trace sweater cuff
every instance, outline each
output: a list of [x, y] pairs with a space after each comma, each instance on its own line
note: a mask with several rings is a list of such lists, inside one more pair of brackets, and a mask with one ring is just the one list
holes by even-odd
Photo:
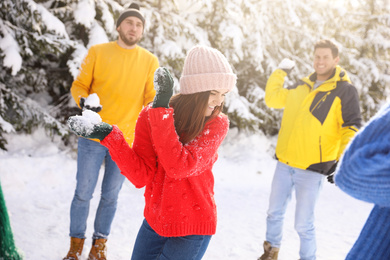
[[109, 148], [113, 146], [113, 141], [114, 143], [117, 139], [118, 140], [124, 139], [123, 133], [120, 130], [116, 125], [112, 125], [112, 130], [104, 139], [100, 141], [100, 145], [101, 144], [106, 147]]

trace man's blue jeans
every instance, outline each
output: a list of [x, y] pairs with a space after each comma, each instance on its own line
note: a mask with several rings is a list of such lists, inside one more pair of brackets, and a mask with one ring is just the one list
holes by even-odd
[[163, 237], [157, 234], [149, 225], [146, 220], [144, 220], [137, 237], [134, 248], [131, 260], [201, 260], [206, 250], [212, 236], [198, 235], [194, 235], [178, 237]]
[[295, 228], [300, 238], [300, 260], [312, 260], [316, 259], [316, 243], [314, 221], [314, 210], [324, 178], [324, 176], [316, 172], [294, 168], [282, 163], [278, 162], [276, 168], [273, 180], [267, 215], [267, 225], [266, 240], [270, 243], [272, 247], [280, 248], [282, 237], [284, 217], [288, 202], [290, 201], [293, 189], [295, 187], [296, 198], [295, 221]]
[[89, 212], [90, 202], [98, 180], [99, 172], [101, 166], [104, 160], [105, 166], [105, 170], [102, 183], [100, 200], [96, 214], [94, 224], [94, 230], [93, 239], [105, 238], [106, 239], [110, 232], [111, 226], [117, 207], [117, 203], [118, 195], [125, 178], [121, 173], [115, 162], [112, 160], [107, 148], [103, 146], [99, 143], [91, 140], [79, 137], [78, 143], [77, 176], [76, 175], [77, 184], [70, 211], [70, 237], [85, 238], [86, 226], [87, 219]]

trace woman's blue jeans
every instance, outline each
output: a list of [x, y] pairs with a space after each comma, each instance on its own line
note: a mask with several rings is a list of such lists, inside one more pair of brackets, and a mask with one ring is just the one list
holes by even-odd
[[293, 188], [295, 188], [296, 198], [295, 221], [295, 228], [300, 238], [300, 259], [305, 260], [312, 260], [316, 259], [316, 244], [314, 220], [314, 210], [322, 184], [324, 179], [324, 175], [311, 171], [295, 168], [279, 162], [278, 161], [272, 183], [272, 187], [267, 215], [267, 223], [266, 240], [270, 243], [272, 247], [280, 247], [282, 238], [284, 215], [292, 194]]
[[78, 145], [77, 174], [76, 178], [77, 183], [75, 192], [71, 206], [70, 215], [70, 237], [85, 238], [86, 224], [89, 212], [90, 202], [97, 183], [101, 166], [104, 160], [105, 166], [104, 176], [102, 183], [100, 200], [96, 214], [94, 224], [94, 228], [93, 239], [105, 238], [106, 239], [110, 232], [111, 226], [117, 207], [117, 203], [118, 195], [125, 178], [121, 173], [115, 162], [112, 160], [107, 148], [103, 146], [99, 143], [85, 138], [78, 138]]
[[212, 236], [204, 235], [194, 235], [178, 237], [163, 237], [157, 234], [149, 225], [146, 220], [144, 220], [137, 237], [131, 260], [201, 260], [206, 250]]

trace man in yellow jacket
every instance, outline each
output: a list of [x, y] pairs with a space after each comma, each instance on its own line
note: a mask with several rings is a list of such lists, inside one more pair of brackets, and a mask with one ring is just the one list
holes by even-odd
[[[71, 94], [78, 105], [83, 109], [89, 109], [99, 113], [104, 122], [117, 125], [123, 133], [129, 145], [132, 145], [136, 121], [142, 108], [154, 100], [155, 92], [153, 84], [154, 72], [160, 66], [157, 57], [145, 49], [137, 45], [143, 34], [145, 20], [137, 4], [133, 3], [120, 14], [116, 24], [119, 35], [117, 41], [96, 45], [91, 47], [81, 66], [79, 75], [73, 83], [71, 89]], [[98, 178], [100, 168], [104, 160], [105, 168], [101, 191], [101, 196], [94, 223], [93, 243], [88, 260], [100, 259], [106, 259], [106, 242], [117, 207], [117, 198], [125, 177], [121, 173], [115, 162], [111, 158], [108, 150], [98, 142], [79, 137], [78, 143], [77, 178], [77, 184], [70, 211], [70, 232], [71, 242], [70, 249], [64, 260], [78, 260], [82, 252], [85, 238], [86, 224], [89, 211], [90, 200], [94, 191]]]
[[276, 260], [281, 243], [284, 215], [293, 190], [295, 187], [296, 197], [295, 228], [300, 238], [300, 260], [316, 260], [316, 244], [314, 220], [314, 210], [324, 176], [328, 176], [328, 180], [332, 183], [332, 176], [338, 161], [346, 146], [361, 125], [361, 115], [359, 105], [359, 97], [356, 89], [351, 83], [345, 70], [338, 66], [339, 58], [337, 45], [328, 40], [321, 40], [315, 44], [313, 65], [315, 72], [288, 88], [283, 87], [285, 77], [294, 65], [293, 61], [285, 59], [271, 75], [266, 86], [265, 101], [268, 107], [284, 110], [276, 148], [276, 157], [278, 161], [273, 179], [267, 215], [267, 223], [266, 240], [264, 244], [264, 253], [259, 259]]

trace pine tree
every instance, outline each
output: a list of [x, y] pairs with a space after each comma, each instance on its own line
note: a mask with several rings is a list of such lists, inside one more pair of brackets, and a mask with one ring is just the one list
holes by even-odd
[[[360, 95], [363, 114], [365, 121], [375, 113], [390, 93], [386, 87], [389, 83], [389, 0], [338, 1], [282, 0], [207, 0], [203, 1], [189, 0], [144, 0], [139, 3], [146, 19], [144, 35], [140, 45], [154, 53], [159, 59], [160, 65], [169, 68], [178, 84], [187, 51], [196, 44], [204, 44], [218, 49], [227, 57], [238, 77], [237, 87], [226, 99], [225, 112], [229, 115], [232, 127], [261, 131], [272, 136], [278, 132], [282, 110], [269, 109], [264, 102], [264, 92], [267, 79], [283, 58], [296, 60], [296, 66], [286, 79], [286, 86], [313, 72], [312, 63], [313, 46], [316, 41], [326, 37], [336, 42], [341, 50], [340, 65], [347, 70]], [[78, 73], [80, 65], [90, 46], [99, 43], [116, 40], [115, 22], [121, 12], [130, 2], [118, 0], [4, 0], [0, 2], [0, 107], [0, 149], [6, 149], [6, 133], [12, 131], [29, 133], [39, 126], [44, 126], [50, 135], [60, 135], [66, 142], [71, 135], [64, 123], [69, 116], [80, 112], [70, 95], [70, 86]]]
[[[66, 91], [64, 86], [68, 73], [64, 63], [68, 49], [67, 42], [68, 36], [61, 22], [41, 5], [29, 0], [5, 0], [0, 3], [0, 12], [1, 16], [0, 25], [0, 44], [3, 58], [0, 60], [0, 64], [3, 68], [0, 73], [0, 89], [1, 93], [0, 116], [3, 120], [11, 124], [16, 131], [30, 133], [35, 126], [43, 125], [53, 133], [63, 135], [67, 133], [62, 123], [49, 114], [53, 98], [60, 97]], [[5, 149], [5, 140], [2, 134], [5, 129], [0, 128], [0, 148]], [[51, 23], [59, 23], [59, 27]]]
[[15, 245], [14, 239], [10, 223], [7, 209], [0, 182], [0, 259], [15, 260], [19, 260], [23, 259], [22, 254], [18, 250]]
[[350, 1], [350, 8], [354, 7], [356, 11], [347, 14], [345, 24], [349, 23], [348, 26], [353, 36], [346, 34], [342, 34], [338, 37], [348, 50], [348, 68], [356, 75], [351, 79], [358, 85], [364, 118], [366, 121], [374, 115], [386, 100], [390, 93], [389, 85], [390, 85], [390, 27], [390, 0], [368, 0], [357, 6], [354, 1]]

